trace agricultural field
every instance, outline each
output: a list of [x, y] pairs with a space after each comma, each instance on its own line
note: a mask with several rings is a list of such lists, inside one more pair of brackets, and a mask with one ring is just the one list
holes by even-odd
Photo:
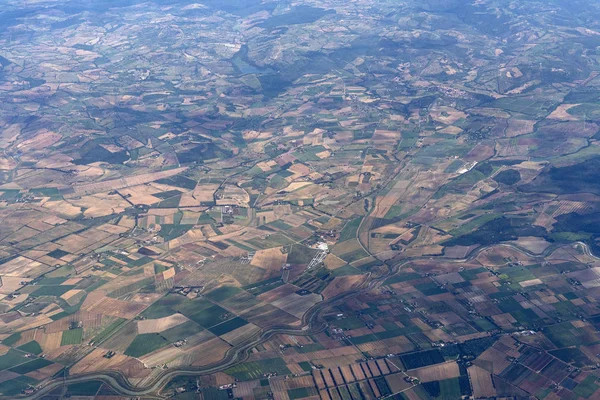
[[600, 168], [600, 5], [591, 1], [353, 1], [170, 1], [28, 2], [18, 0], [5, 3], [0, 11], [0, 398], [127, 397], [133, 392], [178, 399], [306, 399], [315, 400], [507, 398], [600, 399], [600, 181], [597, 175]]

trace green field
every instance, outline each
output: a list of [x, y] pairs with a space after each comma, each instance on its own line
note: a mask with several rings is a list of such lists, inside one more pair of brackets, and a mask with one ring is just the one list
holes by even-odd
[[61, 346], [68, 345], [74, 345], [79, 344], [82, 342], [83, 334], [83, 330], [82, 328], [78, 328], [76, 329], [72, 329], [64, 331], [63, 330], [61, 341]]
[[102, 383], [98, 381], [87, 381], [85, 382], [77, 383], [68, 385], [66, 394], [70, 396], [95, 396], [102, 385]]
[[37, 341], [31, 341], [29, 342], [24, 344], [18, 347], [18, 349], [27, 353], [31, 353], [37, 355], [41, 354], [43, 350]]
[[93, 338], [93, 342], [98, 343], [96, 344], [100, 343], [105, 340], [118, 330], [118, 328], [123, 324], [125, 320], [120, 318], [117, 319], [117, 320], [113, 322], [102, 330], [102, 331]]
[[342, 230], [340, 234], [339, 242], [341, 242], [355, 238], [356, 238], [357, 231], [359, 227], [362, 220], [362, 217], [351, 220], [347, 223]]
[[304, 264], [308, 264], [313, 258], [317, 252], [317, 250], [308, 247], [301, 244], [293, 244], [288, 254], [287, 263], [293, 265]]
[[31, 294], [33, 296], [55, 296], [57, 297], [62, 295], [68, 291], [74, 288], [76, 286], [68, 285], [62, 285], [60, 286], [42, 286]]
[[301, 388], [291, 389], [287, 391], [288, 395], [291, 400], [299, 399], [318, 395], [316, 388], [312, 387], [305, 387]]
[[223, 301], [243, 291], [241, 288], [232, 286], [221, 286], [206, 294], [206, 297], [214, 301], [218, 302]]
[[206, 328], [209, 328], [213, 326], [223, 322], [235, 316], [223, 308], [217, 305], [213, 305], [207, 309], [199, 311], [195, 313], [191, 314], [186, 313], [185, 315], [190, 319], [196, 323]]
[[33, 371], [37, 370], [52, 364], [52, 362], [45, 359], [39, 358], [27, 362], [14, 367], [9, 369], [10, 371], [21, 374], [26, 374]]
[[283, 235], [278, 233], [270, 235], [264, 239], [256, 238], [248, 240], [247, 241], [248, 244], [257, 248], [258, 249], [265, 249], [287, 245], [292, 244], [294, 241]]
[[573, 390], [574, 393], [582, 397], [586, 398], [590, 398], [600, 387], [596, 383], [598, 378], [592, 375], [589, 375], [580, 383]]
[[276, 372], [280, 375], [289, 374], [291, 373], [282, 358], [273, 358], [269, 359], [243, 363], [227, 369], [224, 372], [240, 380], [248, 380], [262, 378], [263, 374]]
[[158, 300], [145, 310], [143, 311], [141, 315], [148, 319], [154, 319], [166, 317], [171, 315], [176, 312], [175, 310], [177, 306], [185, 301], [185, 297], [175, 294], [170, 294]]
[[249, 323], [243, 319], [239, 317], [234, 318], [220, 324], [216, 325], [209, 329], [212, 333], [218, 336], [225, 334], [243, 326]]
[[351, 251], [351, 252], [338, 255], [340, 258], [349, 263], [360, 260], [364, 258], [369, 256], [369, 254], [365, 252], [362, 248], [358, 248], [358, 249]]
[[26, 376], [20, 376], [0, 383], [0, 393], [5, 396], [15, 396], [21, 394], [22, 390], [26, 389], [29, 385], [35, 385], [39, 382], [34, 379], [30, 378]]
[[28, 360], [23, 353], [12, 349], [11, 349], [5, 354], [0, 357], [0, 371], [14, 366], [24, 362]]
[[156, 333], [150, 333], [148, 334], [141, 334], [137, 336], [125, 351], [124, 354], [133, 357], [140, 357], [147, 354], [159, 349], [170, 343], [160, 335]]
[[184, 323], [166, 330], [159, 334], [166, 339], [170, 343], [174, 342], [178, 340], [185, 339], [197, 333], [201, 332], [204, 329], [195, 323], [190, 321]]
[[19, 341], [21, 337], [21, 335], [20, 331], [9, 336], [2, 341], [3, 344], [9, 346], [11, 346], [15, 344]]

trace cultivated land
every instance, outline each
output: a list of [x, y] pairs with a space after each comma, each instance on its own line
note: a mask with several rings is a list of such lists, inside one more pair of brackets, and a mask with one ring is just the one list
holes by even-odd
[[600, 141], [600, 7], [592, 1], [335, 1], [127, 1], [71, 2], [50, 1], [5, 3], [0, 13], [0, 397], [4, 398], [42, 398], [309, 399], [314, 400], [506, 398], [600, 399], [600, 258]]

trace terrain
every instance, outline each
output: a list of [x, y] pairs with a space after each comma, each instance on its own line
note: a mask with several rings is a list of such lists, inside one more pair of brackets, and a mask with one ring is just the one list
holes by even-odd
[[206, 2], [111, 0], [90, 3], [46, 1], [4, 3], [0, 13], [0, 394], [1, 398], [60, 398], [293, 399], [424, 399], [491, 398], [600, 399], [600, 261], [600, 144], [600, 5], [590, 1], [283, 1], [239, 0]]

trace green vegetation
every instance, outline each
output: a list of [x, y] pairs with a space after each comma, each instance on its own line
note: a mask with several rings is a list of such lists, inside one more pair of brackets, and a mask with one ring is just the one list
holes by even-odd
[[21, 334], [20, 331], [9, 336], [2, 341], [3, 344], [8, 346], [12, 346], [18, 342], [21, 338]]
[[303, 264], [307, 264], [313, 259], [316, 254], [318, 250], [299, 244], [293, 244], [288, 254], [287, 263], [294, 265]]
[[239, 317], [234, 318], [229, 320], [221, 323], [210, 328], [209, 329], [212, 333], [218, 336], [225, 334], [243, 326], [249, 323], [243, 319]]
[[369, 256], [370, 255], [361, 248], [357, 248], [357, 249], [352, 251], [348, 253], [339, 254], [338, 257], [349, 263], [360, 260], [364, 258]]
[[63, 330], [61, 341], [61, 346], [68, 345], [72, 345], [79, 344], [82, 342], [83, 334], [83, 329], [81, 328], [77, 328], [75, 329], [71, 329], [64, 331]]
[[513, 218], [499, 217], [483, 224], [475, 231], [471, 233], [456, 237], [445, 242], [443, 244], [447, 246], [453, 246], [458, 245], [462, 246], [481, 245], [486, 245], [498, 243], [511, 240], [515, 240], [520, 236], [534, 236], [543, 237], [546, 233], [545, 229], [538, 226], [532, 226], [527, 220], [520, 218]]
[[508, 185], [513, 185], [517, 183], [521, 180], [521, 176], [519, 170], [510, 169], [502, 171], [493, 177], [496, 182]]
[[280, 358], [272, 358], [268, 359], [243, 363], [229, 368], [223, 372], [235, 377], [235, 378], [243, 381], [248, 380], [261, 378], [264, 374], [273, 373], [277, 373], [280, 375], [291, 374], [284, 361]]
[[52, 364], [52, 362], [45, 359], [39, 358], [27, 362], [16, 366], [10, 369], [10, 371], [20, 374], [26, 374], [33, 371], [40, 369]]
[[339, 243], [340, 242], [356, 238], [357, 231], [361, 223], [362, 219], [362, 218], [359, 217], [349, 221], [344, 227], [340, 233]]
[[586, 398], [590, 398], [600, 387], [596, 383], [598, 378], [592, 375], [589, 375], [580, 383], [576, 386], [573, 392], [579, 396]]
[[417, 352], [404, 354], [400, 356], [402, 363], [406, 369], [413, 369], [444, 362], [445, 360], [441, 352], [437, 349], [428, 350]]
[[191, 321], [189, 321], [168, 329], [159, 334], [164, 338], [170, 343], [180, 340], [188, 338], [193, 335], [202, 331], [203, 329], [195, 323]]
[[92, 339], [93, 342], [97, 344], [101, 343], [108, 338], [113, 334], [123, 325], [126, 320], [124, 319], [118, 318], [118, 319], [114, 321], [109, 325], [106, 327]]
[[175, 308], [185, 301], [185, 298], [179, 295], [174, 294], [170, 294], [158, 300], [145, 310], [143, 311], [141, 315], [148, 319], [156, 319], [166, 317], [171, 315], [175, 313]]
[[67, 394], [71, 396], [95, 396], [98, 392], [103, 383], [96, 381], [87, 381], [85, 382], [71, 384], [67, 386]]
[[183, 224], [179, 225], [171, 224], [162, 224], [161, 229], [157, 234], [166, 241], [174, 239], [184, 234], [194, 226], [192, 225], [187, 225]]
[[42, 286], [31, 294], [33, 296], [55, 296], [57, 297], [62, 295], [68, 291], [74, 288], [76, 286], [68, 285], [61, 285], [59, 286]]
[[5, 354], [0, 356], [0, 371], [14, 366], [24, 362], [28, 360], [22, 352], [11, 349]]
[[20, 376], [0, 383], [0, 393], [5, 396], [13, 396], [13, 398], [22, 393], [23, 390], [27, 388], [31, 385], [35, 385], [39, 382], [34, 379], [30, 378], [26, 376]]
[[289, 398], [293, 400], [318, 395], [316, 388], [312, 387], [305, 387], [301, 388], [291, 389], [287, 391]]
[[214, 301], [219, 302], [226, 300], [243, 291], [241, 288], [232, 286], [222, 286], [217, 288], [206, 294], [206, 297]]
[[41, 354], [43, 351], [41, 347], [37, 341], [33, 340], [18, 347], [17, 349], [25, 352], [37, 355]]
[[128, 347], [123, 354], [133, 357], [140, 357], [147, 354], [159, 349], [163, 347], [168, 344], [167, 340], [160, 335], [156, 333], [151, 333], [147, 334], [143, 334], [137, 335], [133, 341]]
[[559, 167], [552, 167], [548, 170], [543, 172], [533, 180], [531, 184], [525, 185], [523, 189], [534, 192], [548, 192], [560, 194], [587, 193], [600, 194], [600, 183], [597, 178], [597, 172], [600, 167], [600, 157], [596, 156], [574, 165]]

